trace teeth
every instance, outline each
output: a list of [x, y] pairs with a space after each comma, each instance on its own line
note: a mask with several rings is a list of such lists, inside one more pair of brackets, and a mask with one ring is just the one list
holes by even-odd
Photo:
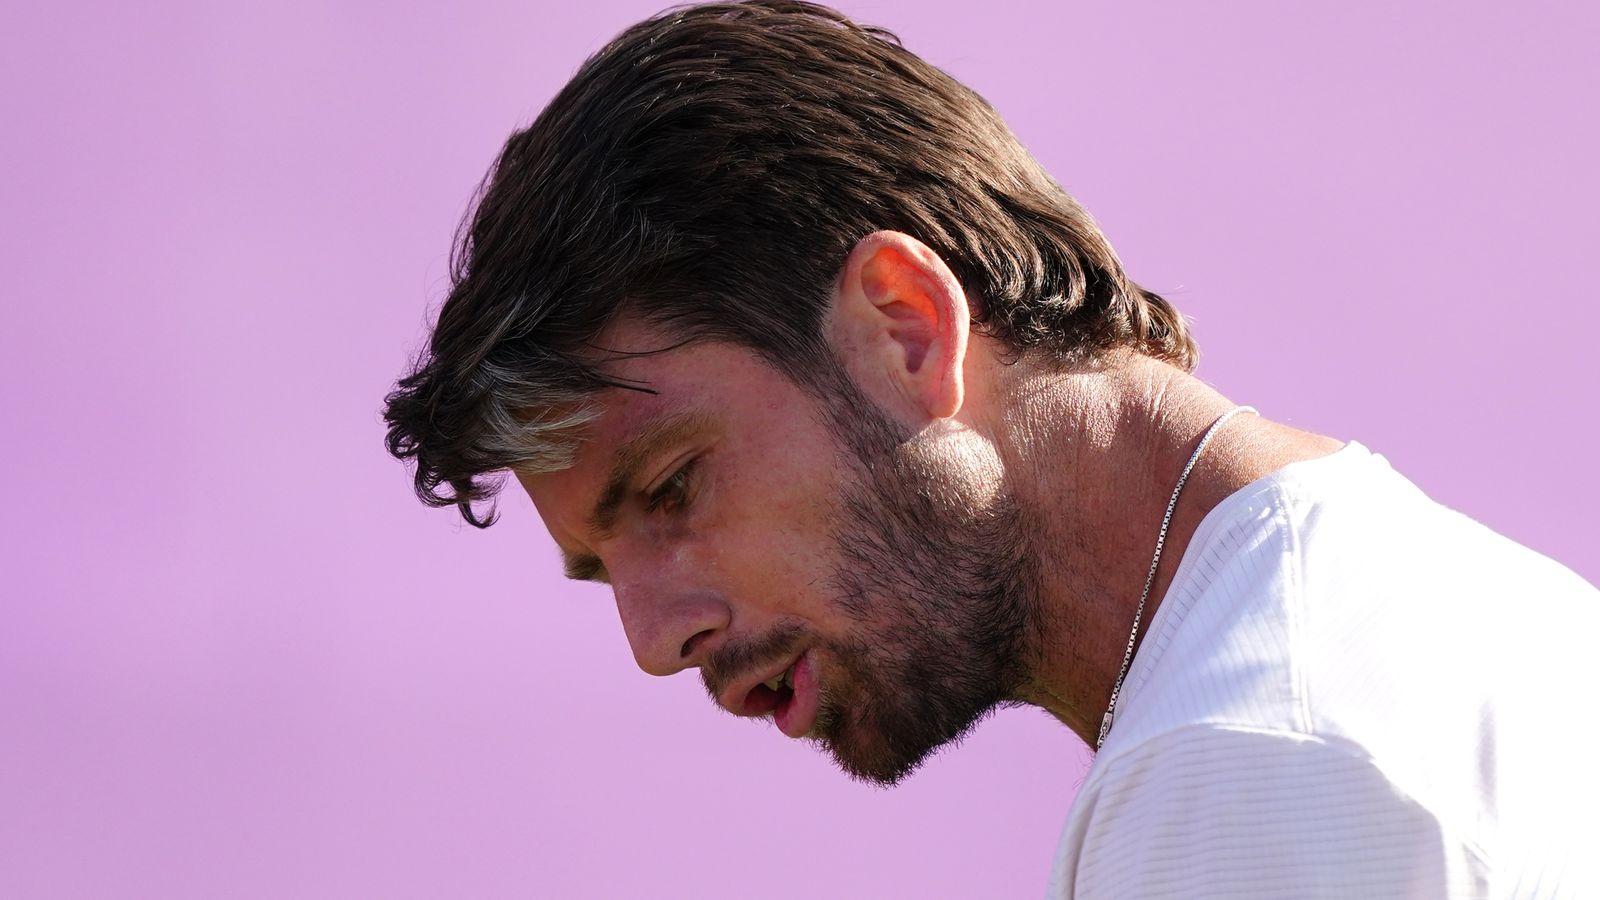
[[763, 683], [770, 690], [776, 691], [784, 687], [792, 687], [792, 667], [779, 675]]

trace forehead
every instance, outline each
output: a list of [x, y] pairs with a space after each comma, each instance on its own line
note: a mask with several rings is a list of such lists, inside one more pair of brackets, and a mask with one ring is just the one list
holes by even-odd
[[761, 420], [782, 416], [800, 390], [787, 379], [762, 361], [752, 350], [721, 342], [686, 343], [650, 326], [625, 322], [608, 328], [595, 343], [609, 358], [605, 370], [620, 381], [647, 389], [607, 388], [594, 398], [598, 414], [576, 432], [577, 444], [571, 467], [551, 473], [514, 472], [554, 535], [561, 537], [555, 515], [584, 502], [590, 503], [617, 462], [618, 451], [640, 437], [668, 426], [668, 431], [763, 427]]
[[594, 398], [600, 414], [580, 430], [577, 460], [581, 463], [610, 455], [629, 438], [674, 415], [696, 410], [735, 412], [746, 406], [772, 406], [781, 402], [780, 396], [793, 388], [785, 378], [763, 363], [756, 352], [724, 342], [700, 341], [685, 344], [681, 338], [654, 327], [627, 319], [609, 326], [594, 343], [605, 358], [604, 370], [619, 381], [643, 389], [609, 388]]

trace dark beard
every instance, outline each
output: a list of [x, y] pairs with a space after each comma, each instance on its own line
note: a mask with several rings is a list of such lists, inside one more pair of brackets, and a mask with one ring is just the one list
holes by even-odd
[[837, 438], [843, 467], [834, 540], [839, 557], [828, 581], [841, 608], [860, 625], [850, 640], [823, 644], [847, 676], [825, 683], [814, 733], [846, 773], [861, 781], [888, 786], [914, 772], [937, 748], [958, 741], [995, 708], [1016, 704], [1038, 630], [1038, 576], [1019, 508], [1008, 494], [976, 512], [939, 498], [938, 474], [919, 468], [892, 422], [840, 371], [824, 397], [823, 412]]

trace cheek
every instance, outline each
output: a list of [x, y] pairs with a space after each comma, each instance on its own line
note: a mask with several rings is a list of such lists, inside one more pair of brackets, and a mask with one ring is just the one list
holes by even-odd
[[727, 575], [738, 580], [748, 598], [765, 605], [800, 612], [815, 606], [835, 563], [828, 499], [822, 495], [821, 479], [772, 465], [728, 484], [710, 529], [717, 548], [714, 553]]

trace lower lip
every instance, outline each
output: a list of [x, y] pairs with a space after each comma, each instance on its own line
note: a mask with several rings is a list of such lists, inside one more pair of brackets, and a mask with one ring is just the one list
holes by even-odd
[[791, 676], [792, 695], [774, 710], [776, 726], [786, 735], [792, 738], [803, 738], [812, 728], [817, 717], [818, 691], [808, 651], [795, 662]]

